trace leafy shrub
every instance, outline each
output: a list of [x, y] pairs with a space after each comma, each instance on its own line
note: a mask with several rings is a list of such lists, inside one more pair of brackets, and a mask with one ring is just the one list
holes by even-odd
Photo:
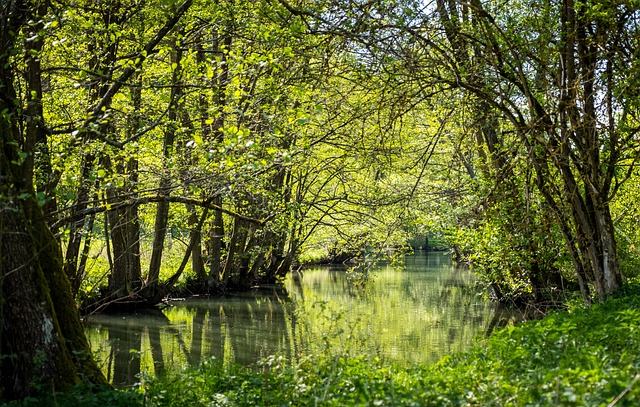
[[43, 391], [33, 397], [29, 397], [19, 401], [15, 401], [8, 403], [0, 403], [4, 407], [137, 407], [143, 405], [143, 395], [137, 392], [116, 390], [106, 387], [102, 388], [84, 385], [78, 385], [68, 392], [51, 394]]

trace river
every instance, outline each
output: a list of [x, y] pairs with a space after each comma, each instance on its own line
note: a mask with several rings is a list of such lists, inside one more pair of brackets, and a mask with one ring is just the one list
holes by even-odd
[[249, 366], [270, 355], [281, 355], [292, 361], [312, 353], [341, 353], [377, 355], [383, 360], [406, 366], [433, 362], [447, 354], [466, 350], [499, 320], [495, 305], [482, 298], [474, 287], [475, 278], [468, 270], [453, 266], [447, 254], [434, 252], [406, 256], [405, 267], [378, 265], [368, 272], [350, 272], [347, 266], [319, 266], [304, 270], [301, 278], [288, 278], [283, 287], [268, 287], [249, 293], [218, 298], [194, 298], [172, 301], [170, 306], [161, 311], [122, 315], [95, 315], [86, 319], [86, 332], [95, 356], [110, 381], [117, 386], [131, 385], [140, 380], [140, 374], [154, 375], [198, 365], [204, 358], [214, 357], [226, 364], [237, 363]]

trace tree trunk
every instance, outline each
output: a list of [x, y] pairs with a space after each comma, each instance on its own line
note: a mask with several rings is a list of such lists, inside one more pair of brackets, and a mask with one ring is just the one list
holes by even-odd
[[602, 259], [604, 278], [604, 288], [607, 293], [615, 292], [622, 287], [622, 276], [618, 265], [617, 254], [613, 223], [608, 205], [601, 204], [596, 212], [596, 222], [601, 240], [602, 254]]
[[17, 121], [20, 114], [16, 110], [21, 104], [15, 91], [12, 55], [16, 42], [16, 37], [29, 17], [31, 3], [19, 1], [10, 3], [4, 2], [0, 7], [0, 16], [11, 16], [7, 24], [0, 27], [0, 43], [4, 45], [0, 57], [0, 111], [4, 112], [0, 117], [0, 199], [0, 314], [0, 368], [1, 380], [0, 399], [18, 399], [29, 395], [34, 391], [31, 385], [37, 383], [47, 389], [59, 391], [67, 389], [79, 381], [105, 384], [105, 379], [95, 363], [91, 360], [90, 349], [86, 340], [68, 280], [63, 270], [62, 255], [59, 243], [48, 227], [41, 208], [37, 204], [31, 173], [23, 166], [21, 153], [34, 154], [33, 150], [27, 151], [21, 150], [23, 135]]
[[245, 250], [247, 235], [247, 226], [245, 221], [235, 217], [234, 221], [234, 225], [228, 247], [227, 255], [224, 266], [222, 277], [223, 286], [227, 287], [230, 282], [234, 284], [239, 284], [239, 279], [240, 270], [243, 258], [246, 255]]
[[76, 198], [74, 199], [72, 207], [71, 220], [68, 226], [69, 234], [65, 255], [64, 257], [65, 261], [64, 266], [66, 274], [75, 286], [80, 284], [77, 268], [81, 245], [83, 238], [84, 217], [79, 217], [75, 215], [82, 213], [89, 206], [89, 198], [91, 187], [88, 181], [95, 162], [95, 157], [91, 154], [84, 154], [82, 160], [81, 168], [82, 180], [76, 191]]
[[[111, 233], [113, 264], [109, 281], [109, 291], [113, 299], [135, 300], [142, 285], [140, 255], [140, 229], [137, 205], [130, 205], [106, 212]], [[120, 176], [128, 178], [123, 188], [108, 188], [107, 193], [108, 201], [112, 206], [124, 201], [123, 195], [133, 191], [137, 182], [137, 160], [131, 158], [125, 167], [125, 163], [119, 163], [116, 167], [116, 171]], [[106, 156], [103, 161], [105, 169], [112, 169], [111, 158]]]
[[[138, 296], [143, 284], [140, 257], [140, 222], [137, 205], [131, 205], [113, 210], [107, 213], [110, 226], [113, 251], [113, 263], [110, 278], [110, 294], [115, 299], [122, 299], [138, 301]], [[115, 173], [122, 182], [121, 186], [107, 188], [108, 202], [113, 205], [125, 201], [127, 196], [134, 200], [137, 196], [139, 176], [139, 164], [135, 155], [130, 157], [116, 155]], [[133, 138], [140, 128], [142, 96], [142, 83], [140, 75], [136, 74], [133, 79], [138, 85], [131, 88], [131, 100], [133, 111], [127, 122], [124, 138], [129, 139]], [[103, 161], [106, 170], [109, 174], [113, 166], [110, 156], [106, 156]]]
[[28, 210], [22, 206], [14, 206], [3, 200], [0, 212], [0, 231], [2, 262], [1, 284], [2, 336], [1, 346], [2, 356], [1, 372], [2, 378], [2, 388], [0, 394], [7, 399], [21, 398], [30, 394], [30, 383], [39, 383], [52, 390], [64, 390], [77, 381], [77, 371], [73, 363], [72, 357], [65, 344], [66, 339], [57, 320], [55, 306], [45, 273], [52, 273], [51, 279], [62, 278], [55, 270], [43, 269], [40, 260], [51, 260], [52, 269], [56, 267], [56, 259], [48, 259], [43, 254], [37, 255], [38, 249], [29, 226], [30, 222], [24, 214]]
[[[27, 89], [25, 114], [27, 118], [25, 129], [25, 147], [22, 151], [32, 151], [25, 159], [25, 173], [27, 182], [31, 184], [36, 181], [35, 189], [41, 194], [40, 198], [44, 197], [43, 212], [47, 215], [54, 214], [57, 208], [56, 197], [54, 193], [61, 173], [53, 170], [47, 140], [47, 131], [45, 126], [42, 99], [43, 95], [41, 57], [44, 41], [44, 37], [38, 33], [44, 28], [44, 18], [48, 10], [48, 2], [42, 0], [36, 8], [31, 19], [36, 22], [31, 25], [25, 44], [25, 60], [27, 67], [25, 73]], [[49, 222], [54, 222], [54, 218], [50, 218]]]
[[194, 240], [194, 246], [191, 254], [192, 270], [196, 277], [201, 282], [207, 282], [207, 274], [202, 253], [202, 233], [198, 226], [198, 222], [199, 218], [196, 209], [193, 205], [187, 205], [187, 211], [189, 212], [188, 225], [191, 230], [191, 235]]
[[[163, 148], [163, 171], [160, 178], [159, 193], [162, 195], [169, 194], [171, 182], [169, 171], [169, 161], [173, 154], [176, 135], [176, 128], [178, 125], [178, 111], [183, 93], [181, 80], [182, 74], [182, 50], [173, 39], [173, 51], [171, 55], [171, 63], [176, 66], [172, 74], [171, 85], [170, 104], [168, 112], [168, 118], [170, 122], [164, 133]], [[169, 208], [169, 202], [165, 201], [161, 201], [157, 205], [154, 229], [154, 238], [152, 248], [152, 254], [149, 266], [149, 270], [145, 290], [149, 292], [145, 295], [151, 298], [156, 297], [156, 291], [159, 283], [160, 270], [165, 238], [167, 231]]]
[[85, 237], [84, 244], [82, 252], [80, 256], [80, 261], [76, 273], [75, 278], [71, 280], [72, 288], [72, 292], [75, 298], [77, 294], [81, 284], [85, 277], [86, 267], [90, 252], [93, 234], [92, 233], [96, 215], [92, 213], [87, 221], [87, 236]]
[[[210, 288], [217, 288], [220, 284], [222, 268], [221, 266], [222, 260], [222, 255], [224, 232], [224, 224], [223, 213], [219, 210], [215, 210], [209, 231], [208, 246], [209, 274], [207, 282]], [[219, 207], [222, 205], [222, 197], [216, 197], [213, 202]]]

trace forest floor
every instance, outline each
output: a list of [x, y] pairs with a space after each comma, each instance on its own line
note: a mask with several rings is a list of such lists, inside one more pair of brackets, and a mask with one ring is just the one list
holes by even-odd
[[165, 378], [146, 381], [136, 390], [90, 392], [80, 389], [70, 393], [25, 400], [17, 405], [26, 406], [257, 406], [345, 406], [349, 405], [396, 406], [640, 406], [640, 282], [633, 282], [613, 298], [591, 306], [576, 305], [565, 311], [554, 312], [540, 320], [527, 322], [497, 331], [466, 353], [447, 356], [434, 365], [403, 368], [388, 365], [376, 357], [343, 354], [336, 356], [308, 356], [294, 363], [278, 357], [270, 357], [255, 369], [225, 366], [213, 361], [203, 364], [200, 368]]

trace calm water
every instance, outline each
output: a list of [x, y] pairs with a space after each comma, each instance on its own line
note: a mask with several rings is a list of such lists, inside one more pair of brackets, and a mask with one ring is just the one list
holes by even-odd
[[224, 362], [251, 365], [267, 355], [279, 354], [294, 360], [311, 352], [333, 353], [345, 351], [378, 355], [385, 360], [406, 365], [433, 362], [446, 354], [467, 349], [477, 336], [491, 329], [501, 318], [494, 305], [482, 299], [472, 287], [474, 279], [468, 271], [452, 267], [449, 256], [439, 253], [422, 253], [406, 257], [406, 268], [402, 269], [381, 265], [368, 274], [347, 273], [348, 267], [321, 267], [305, 270], [302, 279], [289, 279], [283, 289], [275, 287], [239, 296], [221, 299], [192, 299], [174, 302], [172, 307], [153, 313], [134, 315], [97, 315], [86, 320], [87, 335], [106, 375], [116, 385], [132, 384], [139, 380], [136, 376], [142, 372], [152, 375], [196, 365], [204, 358], [214, 357]]

